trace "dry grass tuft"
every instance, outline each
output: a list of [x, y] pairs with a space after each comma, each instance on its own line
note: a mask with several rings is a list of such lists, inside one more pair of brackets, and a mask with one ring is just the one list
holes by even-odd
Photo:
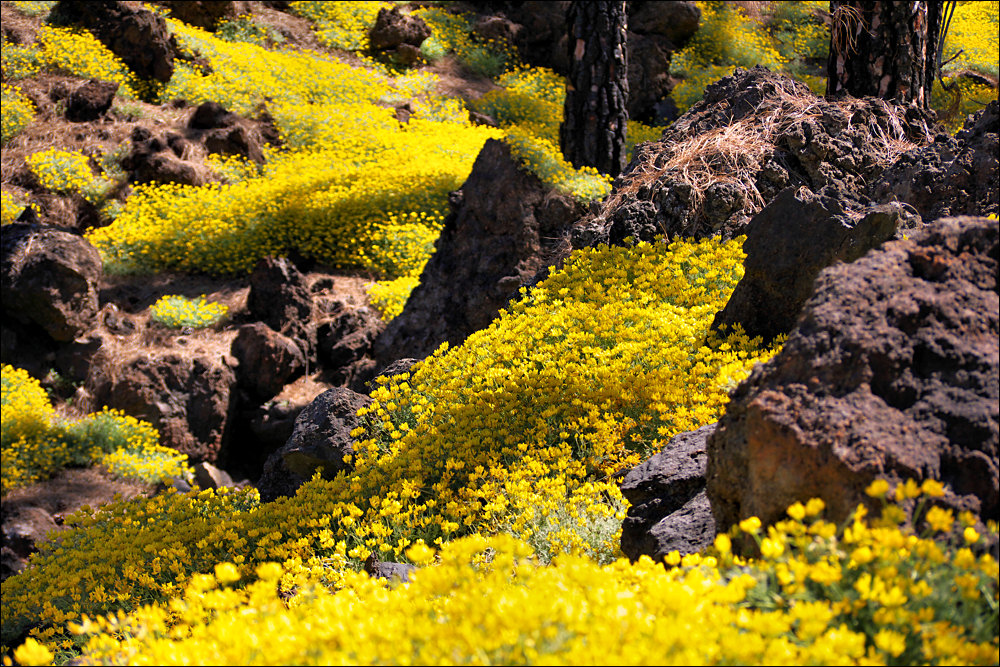
[[[744, 201], [744, 213], [749, 216], [759, 212], [767, 202], [756, 186], [756, 175], [776, 150], [775, 140], [796, 124], [810, 118], [820, 118], [833, 107], [847, 120], [847, 127], [856, 111], [871, 102], [852, 98], [835, 101], [827, 101], [812, 95], [805, 95], [791, 88], [778, 87], [778, 94], [762, 101], [753, 113], [733, 123], [672, 143], [668, 140], [659, 141], [660, 150], [647, 153], [646, 159], [628, 174], [627, 179], [602, 205], [601, 217], [626, 198], [668, 174], [691, 187], [690, 207], [696, 217], [704, 200], [704, 193], [712, 185], [718, 183], [732, 184], [738, 188]], [[875, 122], [869, 125], [879, 165], [885, 167], [892, 163], [903, 153], [919, 146], [908, 138], [899, 109], [881, 100], [874, 101], [881, 106], [888, 121], [888, 130]], [[932, 137], [930, 131], [924, 127], [925, 136]]]

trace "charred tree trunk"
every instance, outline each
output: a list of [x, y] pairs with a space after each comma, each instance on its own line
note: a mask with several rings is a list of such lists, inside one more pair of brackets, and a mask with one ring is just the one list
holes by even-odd
[[564, 109], [564, 118], [560, 128], [560, 147], [566, 160], [576, 167], [591, 166], [603, 173], [617, 176], [625, 165], [628, 86], [626, 60], [626, 10], [624, 1], [575, 1], [570, 3], [567, 19], [571, 68]]
[[941, 28], [942, 4], [941, 0], [898, 1], [853, 1], [831, 0], [830, 9], [833, 18], [828, 72], [827, 95], [833, 96], [846, 93], [856, 97], [871, 96], [905, 102], [914, 102], [922, 108], [928, 108], [936, 69], [937, 43]]

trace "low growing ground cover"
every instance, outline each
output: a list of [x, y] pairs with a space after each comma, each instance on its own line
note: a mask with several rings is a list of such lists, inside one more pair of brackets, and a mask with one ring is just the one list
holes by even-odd
[[[834, 664], [995, 663], [997, 654], [997, 562], [983, 550], [972, 519], [933, 508], [940, 485], [872, 485], [870, 496], [887, 500], [879, 517], [860, 509], [843, 527], [827, 523], [819, 500], [789, 507], [788, 520], [766, 530], [751, 516], [702, 554], [633, 563], [620, 559], [618, 531], [626, 507], [616, 477], [682, 432], [718, 419], [729, 390], [774, 351], [739, 333], [712, 335], [708, 326], [743, 273], [740, 242], [706, 241], [583, 250], [458, 348], [443, 347], [408, 374], [383, 381], [361, 419], [352, 474], [307, 482], [295, 496], [262, 505], [254, 489], [175, 492], [83, 511], [65, 520], [69, 528], [41, 547], [27, 570], [3, 582], [2, 645], [22, 665], [74, 659], [97, 663], [519, 663]], [[365, 269], [384, 279], [371, 293], [386, 317], [400, 309], [428, 257], [447, 210], [447, 193], [461, 185], [486, 138], [504, 138], [535, 174], [582, 199], [600, 198], [608, 179], [564, 165], [553, 140], [563, 92], [551, 71], [520, 68], [510, 55], [469, 40], [468, 26], [435, 8], [421, 9], [436, 32], [424, 51], [429, 60], [451, 50], [477, 60], [504, 88], [473, 104], [497, 118], [500, 129], [471, 125], [460, 101], [435, 94], [433, 74], [397, 72], [387, 65], [349, 66], [325, 53], [274, 51], [252, 41], [231, 41], [169, 20], [180, 43], [212, 64], [208, 75], [183, 66], [161, 95], [221, 103], [251, 116], [266, 105], [286, 144], [269, 153], [266, 167], [220, 161], [229, 182], [202, 187], [142, 186], [127, 200], [112, 224], [89, 235], [111, 270], [244, 274], [259, 256], [299, 251], [333, 265]], [[4, 489], [84, 457], [114, 465], [114, 454], [94, 453], [98, 426], [121, 418], [104, 412], [78, 427], [76, 455], [62, 454], [63, 433], [41, 389], [21, 371], [4, 367]], [[382, 3], [296, 2], [293, 9], [314, 19], [326, 44], [347, 50], [364, 49], [364, 30]], [[359, 571], [368, 556], [418, 565], [410, 583], [376, 580]], [[396, 120], [392, 106], [407, 100], [416, 112], [406, 125]], [[788, 59], [787, 50], [761, 40], [753, 51]], [[741, 539], [757, 548], [753, 560], [733, 555]], [[657, 130], [629, 125], [632, 137], [656, 137]], [[4, 195], [4, 222], [19, 204]], [[133, 432], [156, 438], [140, 423]], [[902, 507], [918, 516], [908, 524]]]

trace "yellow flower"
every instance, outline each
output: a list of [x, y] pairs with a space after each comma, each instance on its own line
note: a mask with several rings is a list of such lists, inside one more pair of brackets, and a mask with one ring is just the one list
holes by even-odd
[[54, 657], [50, 650], [33, 638], [29, 637], [14, 653], [14, 658], [16, 662], [22, 665], [38, 666], [51, 664]]
[[925, 479], [921, 486], [921, 489], [924, 494], [930, 497], [940, 497], [944, 495], [944, 486], [940, 481], [931, 479]]
[[974, 527], [969, 526], [964, 529], [963, 533], [963, 537], [966, 543], [972, 544], [978, 541], [981, 535], [976, 531]]
[[946, 532], [950, 531], [954, 522], [954, 518], [951, 510], [946, 509], [936, 506], [929, 509], [926, 515], [926, 520], [932, 529], [939, 532]]
[[220, 583], [225, 584], [236, 582], [241, 578], [237, 567], [232, 562], [224, 562], [216, 564], [214, 569], [216, 578]]
[[739, 528], [744, 532], [748, 534], [755, 534], [761, 529], [761, 522], [759, 518], [754, 516], [755, 517], [750, 517], [739, 522]]
[[892, 630], [884, 629], [875, 634], [874, 640], [877, 647], [883, 652], [888, 653], [894, 657], [901, 655], [906, 648], [906, 639], [904, 635]]
[[800, 502], [796, 502], [788, 508], [787, 512], [789, 516], [797, 521], [800, 521], [805, 518], [806, 514], [806, 509]]
[[732, 546], [731, 540], [728, 535], [721, 533], [716, 536], [714, 543], [716, 549], [723, 555], [730, 553]]
[[879, 478], [875, 480], [865, 489], [865, 493], [871, 497], [876, 498], [883, 498], [889, 492], [889, 484], [887, 480]]

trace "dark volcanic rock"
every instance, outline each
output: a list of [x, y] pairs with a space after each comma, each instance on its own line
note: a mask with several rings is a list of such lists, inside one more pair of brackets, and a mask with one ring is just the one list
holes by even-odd
[[248, 3], [237, 0], [168, 0], [155, 3], [166, 7], [170, 10], [171, 16], [185, 23], [211, 31], [215, 30], [221, 21], [235, 18], [248, 12]]
[[513, 293], [547, 263], [547, 256], [555, 253], [565, 231], [582, 212], [582, 207], [571, 199], [544, 186], [537, 177], [521, 169], [505, 143], [488, 139], [477, 158], [452, 212], [447, 218], [436, 247], [402, 313], [391, 321], [375, 343], [375, 357], [382, 365], [403, 357], [425, 357], [446, 340], [453, 346], [460, 344], [472, 332], [484, 328], [494, 319]]
[[750, 219], [785, 188], [806, 186], [815, 193], [830, 185], [842, 192], [864, 193], [891, 161], [894, 150], [928, 140], [933, 116], [913, 106], [894, 105], [875, 98], [831, 102], [816, 96], [803, 84], [759, 66], [748, 70], [740, 69], [706, 88], [704, 98], [671, 125], [660, 140], [638, 146], [628, 167], [616, 180], [611, 194], [601, 211], [581, 223], [572, 235], [574, 248], [600, 243], [623, 244], [629, 239], [652, 242], [664, 234], [671, 238], [720, 236], [727, 239], [743, 234]]
[[232, 344], [231, 354], [239, 363], [236, 369], [236, 377], [238, 385], [249, 393], [259, 402], [264, 402], [279, 393], [283, 387], [305, 372], [306, 362], [303, 352], [294, 340], [275, 331], [263, 323], [257, 322], [241, 326]]
[[51, 515], [40, 507], [18, 504], [8, 511], [5, 500], [0, 527], [0, 581], [23, 570], [30, 555], [38, 551], [38, 545], [47, 540], [50, 532], [58, 530], [58, 526]]
[[997, 214], [1000, 194], [1000, 170], [998, 134], [1000, 130], [1000, 108], [994, 99], [986, 108], [968, 118], [964, 128], [954, 137], [939, 133], [933, 144], [905, 153], [899, 160], [885, 171], [873, 188], [873, 197], [879, 201], [896, 200], [912, 204], [925, 220], [934, 220], [943, 216]]
[[188, 122], [188, 127], [192, 129], [204, 130], [230, 127], [238, 123], [239, 116], [229, 111], [220, 103], [211, 101], [200, 104], [195, 110]]
[[850, 200], [846, 193], [827, 187], [816, 195], [804, 187], [797, 189], [789, 188], [780, 194], [749, 222], [743, 249], [746, 254], [745, 273], [723, 310], [716, 314], [712, 327], [742, 325], [749, 337], [760, 336], [766, 341], [791, 331], [804, 303], [812, 293], [813, 281], [822, 269], [836, 262], [851, 262], [896, 236], [898, 226], [911, 227], [913, 217], [919, 223], [919, 217], [908, 214], [902, 205], [895, 202], [878, 206], [866, 206]]
[[316, 328], [312, 321], [314, 307], [312, 297], [303, 275], [289, 259], [268, 257], [260, 259], [251, 273], [247, 307], [251, 317], [262, 322], [271, 328], [297, 341], [307, 360], [314, 360], [316, 347]]
[[102, 266], [99, 254], [93, 246], [81, 237], [52, 228], [20, 223], [13, 223], [3, 227], [2, 244], [2, 291], [3, 313], [23, 323], [36, 325], [57, 342], [71, 341], [94, 325], [99, 306], [97, 284], [102, 274]]
[[165, 20], [160, 16], [148, 10], [137, 7], [132, 3], [115, 1], [89, 2], [73, 2], [61, 0], [53, 9], [50, 19], [58, 22], [78, 25], [88, 30], [131, 69], [140, 79], [150, 79], [165, 83], [171, 80], [174, 69], [174, 59], [180, 54], [175, 40], [169, 33]]
[[214, 463], [226, 441], [233, 404], [233, 392], [236, 381], [234, 373], [225, 358], [167, 352], [161, 356], [139, 356], [121, 363], [105, 359], [96, 360], [86, 385], [97, 404], [119, 409], [132, 416], [149, 422], [160, 431], [161, 443], [188, 455], [194, 464], [200, 461]]
[[356, 412], [371, 403], [371, 398], [344, 388], [334, 388], [323, 393], [301, 412], [297, 418], [292, 436], [284, 446], [269, 457], [265, 464], [263, 474], [257, 485], [262, 501], [271, 501], [279, 497], [293, 495], [299, 486], [310, 479], [317, 469], [321, 470], [324, 477], [330, 479], [340, 472], [353, 469], [353, 464], [343, 459], [353, 454], [353, 440], [350, 433], [359, 423]]
[[380, 9], [375, 22], [369, 30], [370, 45], [373, 50], [380, 51], [397, 49], [402, 45], [409, 45], [415, 47], [419, 47], [423, 41], [431, 35], [431, 29], [420, 16], [406, 15], [402, 14], [396, 7]]
[[821, 271], [797, 325], [781, 351], [771, 361], [757, 366], [734, 392], [715, 434], [708, 441], [707, 492], [720, 531], [753, 514], [766, 523], [782, 518], [788, 505], [820, 496], [827, 504], [827, 519], [840, 522], [860, 503], [870, 503], [863, 489], [876, 478], [941, 480], [951, 489], [940, 503], [951, 508], [977, 511], [985, 518], [998, 518], [998, 360], [1000, 356], [998, 280], [998, 222], [982, 218], [944, 218], [910, 235], [906, 240], [893, 241], [850, 264], [839, 264]]
[[111, 106], [120, 84], [92, 79], [78, 88], [68, 96], [66, 106], [65, 115], [67, 119], [73, 122], [86, 122], [95, 120], [103, 115]]
[[662, 451], [628, 472], [621, 485], [622, 492], [631, 505], [622, 527], [621, 549], [633, 561], [646, 554], [656, 562], [672, 551], [679, 551], [682, 555], [698, 552], [711, 544], [716, 535], [715, 524], [705, 491], [706, 441], [716, 429], [716, 424], [710, 424], [693, 431], [680, 434], [671, 439]]

